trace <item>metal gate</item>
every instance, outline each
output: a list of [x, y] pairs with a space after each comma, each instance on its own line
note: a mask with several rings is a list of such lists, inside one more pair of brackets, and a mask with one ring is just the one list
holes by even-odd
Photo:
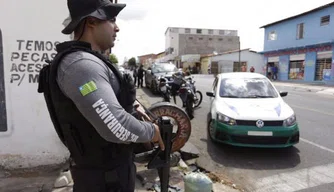
[[321, 59], [317, 59], [316, 66], [315, 80], [318, 81], [324, 80], [323, 79], [323, 70], [326, 69], [331, 69], [331, 66], [332, 58], [325, 58]]
[[212, 62], [211, 65], [211, 74], [218, 74], [219, 73], [218, 68], [218, 62]]

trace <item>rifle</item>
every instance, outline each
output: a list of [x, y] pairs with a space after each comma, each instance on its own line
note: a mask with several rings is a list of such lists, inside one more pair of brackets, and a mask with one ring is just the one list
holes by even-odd
[[172, 140], [172, 136], [173, 126], [171, 123], [169, 118], [163, 117], [158, 117], [158, 118], [148, 110], [142, 105], [145, 111], [152, 116], [153, 116], [153, 118], [157, 120], [157, 123], [160, 129], [161, 136], [165, 146], [165, 150], [163, 151], [158, 147], [154, 147], [154, 149], [150, 151], [142, 153], [136, 154], [136, 158], [138, 158], [149, 155], [152, 155], [153, 157], [149, 162], [147, 166], [149, 170], [150, 169], [157, 169], [160, 182], [161, 192], [168, 192], [169, 187], [170, 161], [171, 156]]

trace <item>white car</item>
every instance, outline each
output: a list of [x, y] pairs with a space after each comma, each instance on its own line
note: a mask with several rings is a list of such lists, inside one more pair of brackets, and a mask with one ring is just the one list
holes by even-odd
[[210, 139], [215, 142], [220, 142], [236, 146], [255, 147], [289, 147], [299, 142], [299, 128], [296, 120], [296, 116], [293, 110], [282, 98], [288, 94], [287, 92], [279, 92], [267, 77], [257, 73], [241, 72], [235, 72], [231, 73], [223, 73], [216, 76], [213, 85], [212, 92], [207, 92], [207, 96], [211, 97], [211, 105], [208, 117], [208, 124], [207, 128]]

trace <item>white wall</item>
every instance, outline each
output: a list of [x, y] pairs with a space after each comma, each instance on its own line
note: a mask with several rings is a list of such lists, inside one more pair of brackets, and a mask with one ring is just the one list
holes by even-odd
[[[241, 54], [240, 58], [241, 62], [247, 62], [247, 71], [249, 71], [252, 65], [255, 69], [255, 72], [263, 74], [264, 73], [263, 68], [265, 66], [264, 62], [264, 58], [263, 55], [257, 53], [251, 52], [247, 50], [245, 50], [241, 52]], [[233, 52], [233, 53], [221, 55], [213, 56], [211, 60], [211, 62], [217, 61], [219, 64], [220, 66], [221, 64], [220, 63], [226, 63], [223, 65], [228, 65], [228, 64], [232, 65], [231, 67], [233, 68], [233, 62], [225, 62], [228, 61], [233, 61], [238, 62], [239, 60], [239, 52]], [[225, 66], [226, 69], [227, 66]]]
[[[2, 32], [3, 46], [5, 89], [6, 97], [8, 130], [5, 132], [0, 132], [0, 165], [8, 169], [23, 167], [27, 168], [42, 165], [56, 164], [64, 162], [68, 155], [68, 151], [62, 144], [57, 136], [50, 119], [43, 96], [42, 94], [37, 93], [37, 75], [46, 58], [50, 58], [55, 52], [55, 44], [69, 39], [69, 36], [65, 36], [60, 32], [63, 28], [62, 22], [69, 15], [66, 0], [30, 0], [26, 1], [18, 0], [0, 0], [0, 27]], [[39, 47], [44, 43], [44, 49]]]
[[175, 33], [175, 29], [179, 31], [181, 29], [173, 28], [171, 29], [174, 30], [174, 31], [170, 31], [170, 29], [168, 29], [168, 30], [165, 37], [165, 50], [171, 47], [174, 48], [174, 53], [172, 54], [166, 55], [164, 59], [166, 60], [173, 59], [178, 55], [179, 51], [179, 33], [176, 31]]

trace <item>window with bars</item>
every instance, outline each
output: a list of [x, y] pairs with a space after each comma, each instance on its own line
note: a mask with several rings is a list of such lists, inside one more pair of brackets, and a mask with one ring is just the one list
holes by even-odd
[[321, 26], [326, 25], [328, 25], [330, 22], [330, 15], [325, 16], [321, 17], [321, 20], [320, 24]]
[[240, 62], [234, 62], [233, 65], [233, 72], [242, 72], [243, 67], [245, 67], [247, 71], [247, 63], [248, 62], [244, 62], [238, 63]]
[[304, 23], [301, 23], [297, 25], [297, 39], [303, 39], [304, 37]]
[[185, 33], [190, 33], [190, 29], [188, 28], [186, 28], [185, 31]]
[[269, 32], [268, 36], [268, 40], [276, 40], [277, 38], [277, 36], [276, 31], [273, 31]]
[[197, 29], [196, 32], [197, 34], [201, 34], [202, 32], [202, 30], [201, 29]]

